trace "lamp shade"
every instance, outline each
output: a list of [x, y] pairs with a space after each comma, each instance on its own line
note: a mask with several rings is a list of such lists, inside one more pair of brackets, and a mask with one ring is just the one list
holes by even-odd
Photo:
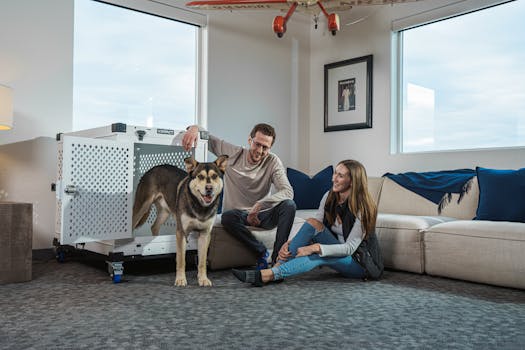
[[8, 87], [0, 85], [0, 130], [8, 130], [12, 128], [13, 124], [13, 106], [12, 89]]

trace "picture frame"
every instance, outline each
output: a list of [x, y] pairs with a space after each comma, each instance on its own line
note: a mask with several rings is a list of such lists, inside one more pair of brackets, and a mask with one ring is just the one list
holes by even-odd
[[373, 54], [328, 64], [324, 65], [324, 132], [358, 129], [372, 128], [372, 90]]

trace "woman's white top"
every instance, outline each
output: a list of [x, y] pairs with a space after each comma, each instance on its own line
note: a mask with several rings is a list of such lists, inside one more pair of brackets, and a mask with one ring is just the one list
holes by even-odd
[[[330, 230], [337, 235], [338, 240], [341, 244], [320, 244], [321, 252], [319, 255], [323, 257], [332, 257], [351, 256], [362, 242], [363, 232], [360, 218], [356, 217], [355, 222], [348, 236], [346, 241], [344, 240], [342, 223], [336, 219]], [[316, 213], [313, 218], [323, 223], [325, 213], [324, 208], [329, 191], [323, 197]]]

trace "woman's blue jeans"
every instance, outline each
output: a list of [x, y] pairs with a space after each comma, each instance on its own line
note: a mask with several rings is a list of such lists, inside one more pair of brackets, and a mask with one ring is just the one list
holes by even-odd
[[276, 267], [271, 268], [274, 275], [274, 280], [282, 279], [310, 271], [316, 267], [326, 265], [340, 273], [345, 277], [354, 278], [360, 278], [364, 277], [365, 273], [363, 269], [351, 256], [337, 257], [322, 257], [318, 254], [314, 254], [307, 256], [295, 257], [298, 248], [315, 243], [326, 244], [341, 244], [325, 226], [323, 231], [317, 232], [314, 227], [307, 222], [305, 222], [296, 235], [291, 241], [288, 248], [292, 256], [289, 260]]

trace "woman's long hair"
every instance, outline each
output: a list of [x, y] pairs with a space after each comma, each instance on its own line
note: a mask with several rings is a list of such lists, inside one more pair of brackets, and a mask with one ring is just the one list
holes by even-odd
[[[351, 189], [347, 201], [348, 208], [353, 215], [361, 220], [363, 232], [365, 233], [363, 240], [369, 234], [374, 232], [376, 223], [377, 213], [377, 207], [373, 199], [368, 190], [367, 174], [363, 165], [357, 161], [353, 160], [343, 160], [336, 165], [343, 165], [348, 169], [351, 183]], [[325, 205], [325, 216], [330, 228], [336, 220], [336, 209], [338, 202], [337, 194], [330, 190]]]

